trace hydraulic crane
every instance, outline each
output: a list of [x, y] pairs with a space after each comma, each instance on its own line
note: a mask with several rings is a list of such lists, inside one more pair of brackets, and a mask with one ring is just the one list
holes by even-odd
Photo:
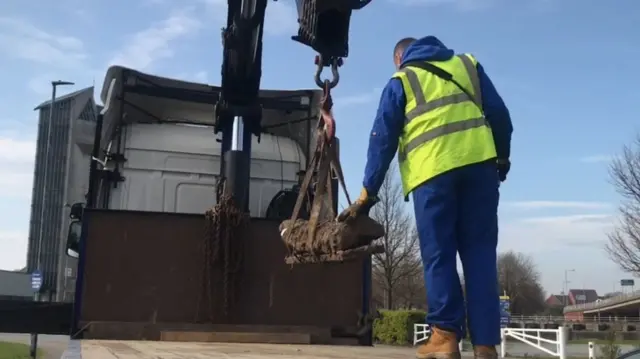
[[[241, 221], [228, 213], [235, 212], [237, 216], [248, 209], [251, 148], [252, 135], [260, 136], [262, 111], [258, 95], [262, 70], [262, 41], [266, 7], [269, 0], [228, 0], [227, 26], [222, 30], [223, 53], [221, 95], [216, 108], [216, 119], [215, 132], [222, 132], [222, 146], [221, 177], [217, 191], [217, 207], [207, 213], [212, 224], [219, 226], [211, 231], [221, 233], [215, 237], [228, 241], [233, 235], [229, 228], [221, 228], [232, 222], [237, 227]], [[334, 243], [327, 248], [326, 244], [307, 245], [308, 251], [330, 253], [366, 246], [384, 234], [379, 228], [365, 236], [346, 228], [338, 228], [337, 232], [348, 233], [351, 239], [338, 238], [338, 242], [330, 237], [335, 236], [337, 224], [320, 224], [318, 220], [322, 196], [331, 195], [331, 168], [336, 174], [350, 203], [333, 143], [335, 132], [335, 124], [331, 111], [332, 102], [330, 92], [339, 82], [339, 69], [348, 53], [348, 38], [350, 19], [353, 11], [364, 8], [372, 0], [296, 0], [299, 27], [298, 34], [291, 39], [315, 50], [318, 54], [315, 59], [316, 68], [315, 83], [324, 91], [318, 126], [316, 150], [305, 175], [291, 221], [287, 225], [295, 223], [312, 176], [316, 175], [316, 188], [309, 221], [304, 223], [306, 229], [297, 231], [298, 236], [308, 236], [308, 243], [315, 242], [316, 232], [325, 233], [326, 241]], [[325, 67], [330, 68], [332, 78], [323, 80], [321, 76]], [[291, 254], [301, 248], [286, 243]], [[342, 255], [332, 259], [325, 256], [322, 260], [344, 260]], [[289, 258], [287, 262], [300, 262], [298, 255], [296, 261]], [[381, 250], [369, 248], [369, 252]], [[318, 247], [312, 250], [309, 246]]]
[[[246, 208], [248, 201], [249, 165], [251, 148], [251, 136], [260, 134], [262, 109], [260, 105], [258, 95], [262, 70], [262, 43], [265, 12], [268, 0], [228, 0], [227, 26], [222, 30], [223, 54], [221, 81], [222, 93], [217, 107], [215, 132], [222, 132], [222, 146], [223, 160], [221, 166], [221, 173], [225, 179], [224, 184], [217, 194], [235, 198], [234, 202], [241, 208]], [[348, 36], [350, 19], [353, 10], [361, 9], [372, 0], [295, 0], [298, 11], [299, 32], [291, 39], [317, 50], [315, 83], [325, 90], [328, 98], [330, 89], [336, 86], [339, 80], [338, 68], [342, 63], [342, 59], [348, 55]], [[320, 76], [324, 67], [330, 67], [333, 76], [332, 80], [321, 80]], [[332, 135], [334, 129], [329, 127]], [[334, 123], [326, 123], [330, 126]]]

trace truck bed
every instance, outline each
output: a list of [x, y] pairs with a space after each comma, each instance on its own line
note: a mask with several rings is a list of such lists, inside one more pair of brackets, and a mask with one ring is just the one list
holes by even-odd
[[254, 344], [200, 343], [188, 343], [149, 341], [114, 341], [92, 340], [75, 340], [70, 342], [69, 349], [63, 354], [62, 359], [198, 359], [203, 358], [266, 359], [375, 359], [402, 359], [413, 358], [415, 349], [403, 347], [366, 347], [344, 346], [304, 345]]

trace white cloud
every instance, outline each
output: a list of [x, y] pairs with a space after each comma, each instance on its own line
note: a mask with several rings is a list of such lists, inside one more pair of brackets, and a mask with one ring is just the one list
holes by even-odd
[[87, 58], [82, 41], [75, 37], [50, 33], [35, 26], [26, 20], [17, 18], [0, 17], [0, 53], [7, 57], [11, 57], [64, 68], [77, 68]]
[[0, 252], [0, 268], [7, 270], [13, 270], [20, 269], [26, 266], [26, 256], [28, 245], [28, 236], [26, 232], [22, 231], [6, 231], [0, 230], [0, 248], [3, 248]]
[[[268, 1], [265, 16], [264, 32], [266, 36], [283, 36], [281, 35], [291, 36], [297, 34], [298, 24], [298, 17], [297, 10], [294, 5], [290, 5], [294, 2], [280, 1]], [[202, 5], [206, 10], [207, 17], [206, 22], [209, 26], [226, 26], [227, 12], [228, 5], [226, 0], [193, 0], [192, 3]], [[167, 5], [168, 4], [177, 3], [177, 1], [165, 0], [146, 0], [149, 6]]]
[[597, 289], [599, 291], [610, 291], [611, 285], [623, 274], [613, 262], [609, 260], [604, 249], [608, 239], [607, 235], [613, 228], [615, 224], [615, 216], [603, 213], [601, 214], [586, 214], [562, 216], [532, 217], [514, 221], [501, 221], [498, 248], [500, 252], [511, 250], [532, 256], [542, 276], [542, 283], [546, 290], [557, 293], [562, 290], [561, 276], [564, 270], [568, 268], [575, 269], [575, 273], [571, 274], [572, 286]]
[[297, 9], [293, 6], [289, 5], [289, 3], [284, 1], [269, 1], [267, 5], [264, 29], [265, 34], [273, 36], [289, 35], [290, 36], [297, 34], [298, 26], [298, 18]]
[[[27, 81], [27, 88], [35, 94], [42, 98], [51, 98], [52, 86], [51, 82], [58, 80], [65, 80], [73, 76], [66, 77], [61, 75], [57, 73], [48, 72], [37, 75], [33, 77]], [[66, 91], [68, 86], [61, 87], [63, 88], [58, 87], [56, 91], [57, 91], [57, 96], [61, 96], [61, 91]]]
[[208, 72], [204, 71], [199, 71], [193, 75], [193, 79], [197, 82], [203, 83], [207, 83], [208, 81]]
[[209, 79], [209, 75], [207, 71], [199, 71], [191, 73], [181, 72], [175, 75], [169, 74], [165, 75], [165, 76], [185, 81], [200, 83], [208, 83]]
[[581, 158], [579, 162], [588, 163], [597, 163], [610, 162], [613, 158], [612, 156], [608, 155], [592, 155], [594, 156], [589, 156]]
[[33, 168], [35, 156], [35, 141], [19, 140], [7, 137], [0, 137], [0, 174], [0, 199], [15, 198], [29, 199], [32, 191], [33, 173]]
[[8, 162], [9, 163], [33, 163], [35, 156], [35, 142], [26, 140], [18, 140], [11, 138], [4, 138], [0, 137], [0, 163]]
[[504, 202], [504, 205], [514, 208], [526, 210], [553, 209], [579, 209], [583, 210], [588, 209], [606, 209], [611, 208], [611, 204], [604, 202], [575, 201], [574, 201], [517, 201], [513, 202]]
[[130, 36], [127, 43], [121, 51], [115, 55], [109, 63], [111, 65], [120, 65], [133, 68], [140, 70], [145, 70], [155, 62], [161, 59], [171, 58], [174, 54], [174, 50], [170, 45], [177, 41], [194, 32], [201, 27], [201, 23], [189, 8], [179, 12], [175, 12], [166, 19]]
[[32, 191], [33, 177], [33, 168], [35, 157], [35, 140], [23, 139], [24, 133], [20, 135], [3, 132], [0, 136], [0, 212], [2, 216], [0, 230], [0, 268], [8, 270], [20, 269], [25, 266], [28, 238], [24, 221], [24, 215], [28, 215], [28, 209]]
[[464, 11], [471, 11], [480, 9], [488, 7], [495, 4], [499, 0], [390, 0], [391, 2], [411, 6], [453, 6], [459, 10]]
[[602, 248], [606, 242], [608, 234], [615, 224], [615, 215], [604, 214], [585, 214], [561, 216], [531, 217], [503, 223], [500, 229], [501, 248], [512, 249], [523, 252], [538, 252], [565, 248], [575, 246], [596, 246]]
[[372, 90], [358, 94], [349, 95], [345, 96], [334, 96], [334, 102], [336, 107], [345, 107], [349, 106], [360, 105], [370, 103], [378, 100], [381, 94], [382, 88], [376, 87], [372, 89]]

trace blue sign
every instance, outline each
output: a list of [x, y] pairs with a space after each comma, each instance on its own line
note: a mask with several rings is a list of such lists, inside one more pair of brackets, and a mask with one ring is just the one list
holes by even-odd
[[38, 291], [39, 291], [42, 285], [43, 278], [42, 277], [42, 273], [37, 270], [31, 273], [31, 286], [33, 290]]
[[501, 296], [500, 299], [500, 319], [501, 327], [504, 328], [508, 327], [508, 326], [510, 322], [510, 304], [509, 299], [511, 299], [507, 296]]

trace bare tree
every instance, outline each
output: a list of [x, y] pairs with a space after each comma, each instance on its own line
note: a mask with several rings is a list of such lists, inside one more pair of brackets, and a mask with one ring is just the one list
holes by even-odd
[[621, 269], [634, 275], [640, 275], [640, 133], [631, 146], [624, 146], [622, 154], [613, 160], [609, 170], [610, 178], [617, 192], [621, 195], [622, 199], [619, 209], [620, 214], [618, 226], [609, 234], [609, 240], [605, 248], [609, 256]]
[[505, 293], [510, 297], [510, 304], [511, 312], [515, 314], [526, 315], [536, 314], [545, 310], [545, 294], [540, 282], [540, 275], [535, 264], [530, 256], [510, 251], [509, 252], [501, 253], [498, 258], [498, 272], [500, 288], [500, 294]]
[[[378, 194], [380, 202], [373, 207], [370, 216], [384, 226], [386, 234], [381, 240], [386, 252], [373, 255], [373, 272], [374, 288], [378, 288], [374, 296], [385, 308], [391, 309], [400, 306], [416, 306], [416, 302], [424, 296], [418, 292], [425, 293], [423, 280], [422, 269], [418, 246], [418, 237], [415, 229], [413, 216], [409, 214], [404, 203], [402, 190], [400, 182], [394, 175], [397, 171], [394, 165], [388, 171], [383, 184]], [[396, 303], [397, 299], [402, 303]]]

